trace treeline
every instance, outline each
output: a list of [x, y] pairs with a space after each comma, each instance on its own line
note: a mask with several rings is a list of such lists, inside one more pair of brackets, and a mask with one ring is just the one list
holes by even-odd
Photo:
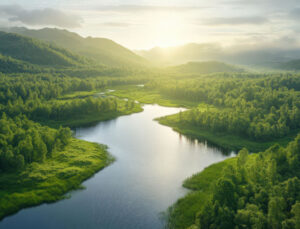
[[[48, 157], [51, 157], [52, 153], [57, 150], [61, 150], [68, 142], [68, 140], [71, 136], [70, 130], [63, 128], [57, 130], [41, 125], [35, 122], [48, 123], [50, 121], [62, 121], [79, 119], [84, 118], [88, 119], [103, 115], [108, 119], [112, 113], [112, 116], [136, 109], [138, 105], [133, 101], [127, 101], [121, 100], [111, 97], [104, 97], [93, 95], [92, 91], [103, 90], [107, 85], [137, 84], [141, 83], [146, 79], [140, 79], [137, 77], [108, 78], [104, 77], [88, 78], [84, 78], [70, 77], [63, 74], [24, 74], [6, 75], [0, 73], [0, 115], [3, 114], [0, 123], [0, 171], [12, 171], [23, 167], [27, 164], [34, 162], [41, 162]], [[82, 92], [90, 92], [86, 96], [80, 96]], [[65, 95], [75, 93], [74, 97], [65, 97]]]
[[5, 171], [23, 168], [27, 164], [34, 162], [43, 162], [47, 158], [51, 158], [53, 152], [61, 150], [66, 145], [67, 145], [71, 136], [71, 131], [67, 128], [60, 128], [57, 130], [41, 125], [27, 119], [25, 115], [20, 115], [13, 118], [8, 118], [6, 114], [3, 112], [0, 122], [0, 171]]
[[131, 84], [138, 84], [143, 83], [147, 80], [144, 78], [135, 77], [115, 78], [100, 77], [92, 78], [85, 78], [83, 79], [75, 77], [69, 77], [65, 75], [59, 74], [39, 74], [35, 75], [31, 74], [23, 74], [13, 75], [9, 76], [0, 74], [0, 103], [4, 105], [11, 104], [18, 100], [20, 102], [26, 103], [33, 100], [39, 99], [44, 100], [48, 100], [62, 96], [69, 93], [80, 91], [90, 91], [102, 89], [108, 86]]
[[[11, 117], [24, 114], [29, 118], [33, 120], [41, 120], [45, 119], [60, 120], [64, 120], [72, 116], [73, 117], [79, 116], [84, 111], [85, 114], [99, 114], [105, 112], [117, 111], [125, 107], [118, 105], [120, 102], [115, 98], [107, 97], [109, 98], [94, 97], [90, 96], [86, 98], [62, 99], [64, 94], [82, 91], [90, 91], [102, 89], [108, 85], [118, 85], [130, 83], [137, 83], [141, 82], [137, 78], [121, 79], [119, 78], [111, 80], [98, 78], [87, 80], [67, 77], [41, 76], [26, 75], [21, 77], [4, 77], [0, 79], [1, 84], [0, 85], [0, 112], [4, 112]], [[124, 103], [127, 109], [132, 109], [135, 105], [133, 101], [121, 102]]]
[[[105, 98], [90, 97], [82, 99], [73, 99], [65, 101], [61, 101], [57, 100], [50, 102], [44, 103], [37, 101], [34, 107], [29, 108], [29, 110], [24, 110], [23, 113], [28, 114], [31, 119], [36, 120], [53, 120], [58, 121], [63, 120], [70, 119], [70, 117], [74, 118], [90, 114], [96, 115], [100, 115], [109, 112], [117, 112], [124, 109], [124, 104], [126, 109], [130, 110], [134, 108], [136, 105], [133, 100], [120, 103], [120, 100], [111, 97]], [[19, 109], [16, 105], [11, 107], [7, 107], [9, 113], [16, 113], [15, 110]]]
[[195, 108], [189, 111], [185, 112], [180, 116], [181, 122], [199, 127], [200, 128], [236, 134], [257, 140], [267, 140], [285, 136], [293, 130], [300, 128], [300, 77], [297, 75], [286, 74], [276, 75], [267, 75], [233, 74], [216, 74], [196, 79], [159, 81], [153, 81], [147, 85], [148, 88], [157, 89], [163, 94], [169, 97], [179, 99], [183, 99], [200, 103], [205, 103], [215, 106], [216, 108], [201, 109]]
[[237, 160], [237, 164], [233, 166], [229, 166], [222, 172], [223, 176], [217, 180], [213, 188], [212, 198], [207, 203], [197, 217], [198, 227], [207, 229], [212, 228], [262, 228], [292, 229], [300, 228], [300, 135], [285, 148], [276, 145], [264, 152], [254, 155], [249, 156], [246, 149], [240, 150]]

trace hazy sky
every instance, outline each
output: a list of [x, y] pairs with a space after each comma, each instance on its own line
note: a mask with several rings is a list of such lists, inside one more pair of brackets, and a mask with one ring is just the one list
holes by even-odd
[[65, 28], [85, 36], [95, 36], [109, 38], [132, 49], [147, 49], [157, 46], [173, 46], [191, 42], [202, 43], [219, 43], [226, 46], [234, 44], [244, 45], [249, 44], [266, 46], [289, 47], [299, 46], [300, 24], [300, 0], [171, 0], [165, 1], [149, 0], [43, 0], [0, 0], [0, 26], [25, 26], [30, 28], [53, 27]]

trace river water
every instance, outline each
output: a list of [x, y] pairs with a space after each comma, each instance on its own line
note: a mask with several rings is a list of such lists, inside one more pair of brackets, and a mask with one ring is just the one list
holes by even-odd
[[185, 195], [188, 191], [181, 186], [184, 179], [212, 164], [223, 160], [230, 156], [224, 154], [218, 149], [197, 141], [189, 139], [175, 132], [170, 128], [159, 124], [152, 119], [179, 112], [182, 108], [169, 108], [156, 105], [145, 105], [143, 112], [121, 117], [110, 121], [102, 122], [92, 127], [76, 129], [76, 137], [84, 140], [101, 143], [108, 145], [110, 153], [117, 159], [114, 163], [83, 183], [86, 189], [71, 192], [72, 197], [55, 203], [42, 205], [22, 210], [16, 214], [5, 218], [0, 223], [0, 228], [13, 229], [17, 228], [24, 229], [71, 229], [75, 228], [82, 229], [151, 229], [162, 228], [163, 222], [160, 215], [179, 198]]

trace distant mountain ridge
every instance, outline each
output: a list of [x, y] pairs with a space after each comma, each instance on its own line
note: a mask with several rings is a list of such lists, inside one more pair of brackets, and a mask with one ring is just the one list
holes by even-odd
[[186, 64], [170, 67], [169, 68], [169, 69], [179, 73], [190, 74], [205, 74], [221, 72], [245, 72], [242, 68], [228, 64], [222, 62], [214, 61], [207, 61], [205, 62], [189, 62]]
[[111, 40], [104, 38], [91, 38], [93, 37], [84, 38], [77, 34], [66, 30], [47, 28], [42, 29], [38, 30], [32, 30], [21, 27], [22, 28], [16, 27], [17, 28], [1, 29], [6, 31], [15, 33], [34, 38], [45, 42], [49, 42], [58, 46], [69, 50], [76, 54], [81, 55], [93, 60], [96, 64], [100, 64], [112, 67], [120, 67], [145, 66], [149, 65], [149, 61]]
[[239, 46], [234, 46], [225, 48], [215, 43], [202, 44], [190, 43], [185, 45], [165, 48], [158, 47], [148, 50], [137, 50], [136, 53], [151, 61], [155, 62], [156, 64], [167, 65], [175, 65], [184, 64], [188, 62], [211, 61], [211, 60], [241, 65], [276, 68], [282, 63], [284, 63], [295, 60], [300, 59], [300, 49], [285, 49], [274, 47], [265, 47], [261, 46], [257, 47], [247, 46], [243, 47]]

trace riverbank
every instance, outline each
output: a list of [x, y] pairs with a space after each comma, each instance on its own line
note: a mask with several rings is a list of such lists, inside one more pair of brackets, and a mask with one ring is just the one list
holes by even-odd
[[192, 176], [184, 181], [183, 186], [184, 187], [192, 191], [184, 197], [179, 199], [175, 204], [168, 209], [167, 216], [167, 224], [168, 228], [172, 228], [177, 229], [187, 228], [195, 223], [195, 218], [196, 214], [200, 211], [207, 201], [209, 201], [211, 197], [211, 190], [215, 181], [219, 178], [222, 174], [223, 169], [228, 165], [234, 165], [236, 162], [236, 158], [229, 158], [224, 161], [214, 164], [213, 164], [206, 168], [201, 172]]
[[50, 203], [67, 197], [64, 195], [71, 190], [77, 189], [81, 187], [81, 183], [92, 176], [98, 171], [112, 163], [114, 159], [108, 154], [106, 146], [75, 139], [72, 139], [70, 143], [66, 146], [64, 150], [60, 152], [56, 152], [51, 159], [47, 159], [44, 163], [33, 163], [29, 165], [21, 171], [10, 173], [2, 173], [0, 176], [0, 220], [6, 216], [15, 213], [24, 208], [38, 205], [44, 203]]
[[293, 140], [297, 134], [297, 132], [291, 134], [283, 138], [274, 140], [275, 141], [260, 142], [243, 138], [239, 136], [234, 135], [225, 133], [216, 133], [212, 131], [204, 130], [198, 128], [194, 126], [185, 124], [179, 122], [179, 114], [172, 115], [163, 117], [156, 119], [160, 124], [171, 127], [177, 132], [190, 137], [206, 141], [227, 151], [238, 151], [243, 148], [247, 148], [251, 152], [260, 152], [265, 150], [275, 144], [278, 144], [282, 146], [286, 146], [289, 142]]
[[[215, 182], [221, 177], [222, 177], [223, 171], [227, 166], [231, 166], [236, 167], [237, 157], [233, 157], [235, 158], [230, 158], [218, 163], [210, 165], [202, 171], [188, 178], [183, 182], [183, 187], [184, 187], [192, 191], [184, 197], [180, 199], [172, 206], [168, 209], [167, 216], [167, 223], [168, 228], [178, 229], [187, 228], [192, 228], [196, 222], [196, 217], [199, 211], [200, 212], [207, 202], [211, 199]], [[253, 154], [249, 156], [249, 160], [255, 160], [257, 154]]]
[[[46, 103], [47, 104], [55, 109], [58, 107], [63, 110], [68, 107], [67, 111], [71, 114], [70, 115], [61, 117], [55, 117], [55, 115], [43, 117], [41, 116], [33, 119], [43, 125], [49, 126], [53, 128], [59, 128], [60, 126], [72, 128], [91, 126], [98, 123], [102, 121], [106, 121], [114, 119], [121, 116], [128, 115], [135, 113], [142, 112], [143, 110], [142, 105], [133, 101], [128, 101], [128, 99], [118, 99], [110, 95], [106, 95], [106, 91], [102, 92], [90, 91], [92, 92], [79, 92], [68, 94], [58, 98], [59, 99], [54, 99]], [[82, 109], [77, 109], [76, 105], [81, 103], [86, 103], [82, 105]], [[96, 103], [99, 98], [100, 103], [96, 105], [88, 106], [93, 103], [97, 104]], [[100, 107], [104, 105], [106, 109]], [[93, 109], [92, 113], [89, 109]], [[97, 109], [94, 108], [98, 105]], [[103, 102], [101, 105], [101, 100]]]
[[125, 98], [138, 101], [141, 103], [148, 104], [157, 104], [161, 106], [170, 107], [179, 107], [190, 108], [194, 107], [198, 105], [198, 103], [185, 100], [182, 100], [170, 98], [163, 95], [157, 91], [149, 89], [143, 87], [139, 87], [135, 85], [130, 85], [132, 86], [125, 85], [127, 86], [119, 86], [111, 87], [115, 90], [110, 92], [107, 94], [115, 96], [119, 98]]
[[72, 129], [79, 127], [85, 127], [94, 125], [102, 121], [106, 121], [111, 120], [117, 118], [121, 116], [129, 115], [134, 113], [138, 113], [143, 111], [143, 108], [139, 105], [137, 105], [131, 109], [126, 109], [117, 111], [100, 113], [98, 114], [94, 114], [82, 113], [81, 115], [77, 116], [70, 117], [69, 119], [56, 121], [52, 120], [37, 120], [40, 124], [49, 126], [53, 128], [59, 128], [59, 126], [68, 127]]

